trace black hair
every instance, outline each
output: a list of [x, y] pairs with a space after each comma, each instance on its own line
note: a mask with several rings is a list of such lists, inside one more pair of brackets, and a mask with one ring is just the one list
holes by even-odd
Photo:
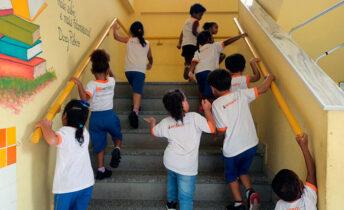
[[203, 29], [206, 30], [210, 30], [210, 28], [212, 28], [215, 24], [216, 26], [216, 22], [206, 22], [205, 24], [204, 22]]
[[208, 84], [213, 87], [219, 91], [225, 91], [230, 89], [231, 85], [231, 75], [226, 70], [222, 69], [217, 69], [213, 71], [208, 75], [207, 80]]
[[197, 48], [199, 51], [200, 45], [204, 45], [205, 44], [210, 40], [212, 36], [210, 32], [211, 31], [206, 31], [208, 30], [204, 31], [203, 31], [198, 34], [197, 39]]
[[92, 63], [92, 71], [95, 73], [105, 73], [107, 72], [109, 68], [109, 64], [110, 58], [108, 54], [107, 54], [105, 50], [97, 49], [99, 50], [95, 50], [91, 55], [90, 59]]
[[163, 100], [164, 105], [166, 109], [176, 121], [180, 121], [179, 120], [183, 121], [183, 107], [182, 102], [184, 101], [185, 97], [185, 96], [181, 90], [177, 89], [176, 90], [170, 91], [166, 94], [164, 95]]
[[233, 54], [229, 56], [228, 56], [225, 61], [225, 65], [227, 69], [233, 73], [243, 72], [241, 71], [243, 71], [245, 67], [246, 61], [243, 55], [239, 54]]
[[73, 99], [66, 105], [63, 114], [66, 114], [67, 122], [67, 126], [70, 126], [76, 128], [75, 137], [78, 142], [82, 145], [84, 141], [84, 137], [83, 133], [85, 124], [87, 120], [89, 112], [89, 110], [87, 106], [87, 102], [85, 102], [78, 100]]
[[138, 38], [142, 47], [145, 47], [146, 46], [146, 42], [144, 38], [143, 39], [144, 34], [144, 30], [143, 25], [141, 22], [137, 21], [136, 21], [131, 25], [130, 30], [130, 31], [133, 36]]
[[277, 194], [282, 200], [287, 201], [294, 201], [298, 199], [300, 191], [300, 182], [298, 177], [293, 171], [286, 169], [282, 169], [277, 173], [272, 182], [272, 188], [276, 195]]
[[190, 7], [190, 15], [200, 13], [202, 13], [206, 12], [206, 8], [201, 5], [202, 4], [197, 3], [193, 5]]

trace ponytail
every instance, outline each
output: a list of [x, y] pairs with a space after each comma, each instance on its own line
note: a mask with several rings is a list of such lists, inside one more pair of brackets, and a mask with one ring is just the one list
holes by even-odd
[[133, 23], [130, 28], [130, 31], [133, 36], [138, 38], [142, 47], [145, 47], [147, 43], [146, 42], [143, 36], [144, 36], [144, 29], [142, 23], [138, 21], [137, 21]]
[[178, 89], [177, 90], [171, 91], [164, 95], [163, 100], [164, 105], [167, 111], [169, 112], [173, 119], [175, 119], [176, 121], [180, 121], [179, 120], [183, 122], [184, 113], [182, 102], [184, 101], [185, 97], [183, 93]]

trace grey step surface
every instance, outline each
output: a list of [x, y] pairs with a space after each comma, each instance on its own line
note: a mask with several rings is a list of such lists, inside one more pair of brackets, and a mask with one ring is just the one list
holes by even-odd
[[[115, 171], [166, 171], [163, 163], [163, 156], [165, 147], [161, 148], [156, 147], [154, 148], [145, 148], [121, 147], [121, 161], [119, 167], [114, 170]], [[224, 165], [222, 159], [222, 152], [220, 147], [201, 147], [199, 151], [199, 155], [198, 162], [199, 168], [197, 169], [201, 172], [224, 172]], [[252, 163], [250, 168], [250, 172], [258, 172], [262, 171], [264, 162], [264, 157], [261, 152], [257, 152], [255, 157]], [[105, 149], [105, 164], [107, 167], [110, 162], [111, 158], [112, 147]], [[97, 164], [96, 157], [92, 156], [91, 161], [95, 169]]]
[[[100, 181], [97, 180], [93, 190], [92, 199], [119, 199], [142, 200], [166, 200], [167, 182], [167, 173], [159, 171], [114, 171], [112, 177]], [[225, 181], [223, 173], [213, 173], [206, 172], [202, 173], [199, 173], [196, 178], [196, 190], [194, 196], [195, 200], [212, 201], [228, 201], [233, 200], [233, 198], [228, 185]], [[251, 179], [252, 185], [256, 192], [260, 194], [262, 202], [269, 201], [271, 200], [271, 186], [266, 176], [261, 173], [251, 174]], [[242, 194], [245, 190], [241, 187]]]
[[[163, 97], [168, 91], [178, 89], [182, 90], [187, 97], [190, 96], [198, 96], [198, 89], [197, 84], [193, 83], [180, 82], [180, 83], [177, 82], [173, 83], [162, 83], [164, 82], [159, 83], [153, 82], [155, 83], [149, 82], [144, 84], [143, 97], [144, 98], [147, 96], [156, 96]], [[132, 89], [130, 85], [126, 82], [119, 82], [121, 83], [116, 83], [115, 92], [115, 97], [128, 96], [132, 95]]]
[[[113, 209], [120, 210], [164, 210], [167, 208], [165, 207], [166, 201], [164, 200], [118, 200], [92, 199], [89, 205], [88, 210], [115, 210]], [[224, 210], [229, 203], [227, 202], [200, 201], [199, 201], [194, 201], [194, 210]], [[263, 202], [260, 207], [260, 210], [273, 210], [275, 205], [271, 202]]]
[[[150, 124], [145, 121], [144, 118], [148, 118], [152, 117], [154, 118], [159, 122], [163, 119], [169, 116], [166, 114], [151, 114], [143, 112], [141, 113], [140, 113], [138, 117], [139, 121], [139, 129], [148, 129], [150, 128]], [[131, 128], [128, 116], [129, 113], [126, 113], [120, 112], [120, 114], [118, 114], [119, 120], [120, 118], [121, 128], [124, 129], [129, 129]]]

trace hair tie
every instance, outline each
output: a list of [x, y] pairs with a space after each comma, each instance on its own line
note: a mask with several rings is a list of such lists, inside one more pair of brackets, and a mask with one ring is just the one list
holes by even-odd
[[85, 107], [89, 108], [90, 106], [90, 104], [88, 102], [81, 100], [78, 101]]
[[80, 124], [79, 127], [82, 128], [83, 128], [84, 125]]
[[142, 30], [143, 29], [138, 29], [138, 32], [141, 32]]

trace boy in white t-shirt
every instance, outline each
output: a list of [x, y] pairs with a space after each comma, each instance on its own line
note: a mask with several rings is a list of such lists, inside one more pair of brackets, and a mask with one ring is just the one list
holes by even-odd
[[225, 176], [226, 180], [229, 184], [231, 190], [234, 197], [235, 201], [232, 205], [227, 206], [227, 210], [244, 210], [245, 206], [240, 191], [239, 178], [246, 190], [246, 196], [248, 200], [247, 206], [249, 210], [257, 209], [259, 207], [260, 199], [259, 195], [253, 190], [248, 173], [249, 168], [254, 158], [257, 149], [258, 139], [250, 110], [250, 103], [257, 98], [259, 94], [265, 93], [269, 88], [274, 78], [272, 75], [268, 75], [264, 82], [258, 88], [242, 89], [235, 92], [230, 92], [231, 82], [231, 76], [227, 70], [219, 69], [210, 73], [208, 77], [208, 82], [213, 93], [217, 98], [213, 103], [212, 107], [217, 129], [216, 137], [224, 136], [223, 151], [223, 158], [225, 166]]
[[245, 75], [243, 75], [245, 68], [246, 61], [243, 55], [239, 54], [232, 54], [226, 58], [225, 63], [226, 68], [230, 73], [232, 77], [231, 86], [231, 91], [233, 92], [239, 89], [245, 89], [250, 87], [250, 83], [258, 81], [260, 78], [260, 74], [257, 66], [257, 62], [259, 62], [262, 60], [259, 58], [252, 58], [250, 62], [250, 66], [251, 66], [253, 72], [253, 76]]
[[211, 105], [207, 100], [203, 100], [202, 104], [205, 112], [205, 118], [197, 113], [189, 112], [189, 106], [185, 95], [179, 90], [175, 90], [166, 94], [163, 98], [163, 102], [165, 107], [171, 116], [164, 118], [157, 126], [154, 118], [144, 119], [151, 124], [152, 135], [159, 137], [164, 137], [168, 139], [168, 145], [165, 150], [163, 161], [168, 173], [168, 198], [167, 209], [176, 209], [176, 204], [179, 199], [181, 210], [188, 210], [193, 209], [193, 199], [195, 188], [195, 179], [198, 172], [198, 153], [202, 132], [210, 133], [214, 133], [214, 126], [215, 122], [211, 110]]
[[307, 174], [306, 183], [304, 184], [300, 179], [293, 171], [286, 169], [279, 171], [274, 178], [272, 182], [272, 186], [275, 196], [278, 201], [274, 210], [316, 210], [317, 200], [317, 193], [316, 174], [315, 165], [309, 150], [308, 147], [308, 137], [305, 133], [301, 136], [297, 135], [296, 139], [300, 147], [305, 159], [307, 170]]

